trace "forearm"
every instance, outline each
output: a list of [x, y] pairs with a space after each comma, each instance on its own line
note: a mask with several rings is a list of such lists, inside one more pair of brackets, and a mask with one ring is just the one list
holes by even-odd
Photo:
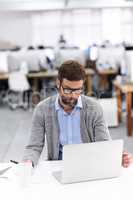
[[93, 122], [94, 134], [95, 141], [111, 140], [111, 138], [108, 127], [107, 126], [107, 125], [103, 116], [103, 112], [101, 107], [99, 105], [98, 110], [98, 111], [95, 117]]
[[23, 159], [22, 158], [23, 162], [25, 160], [31, 160], [34, 166], [37, 165], [38, 161], [40, 157], [40, 155], [42, 151], [42, 147], [40, 148], [36, 148], [36, 147], [32, 145], [31, 147], [31, 145], [27, 145], [25, 149]]
[[45, 121], [43, 116], [42, 109], [39, 107], [37, 107], [34, 112], [32, 120], [31, 131], [31, 135], [28, 143], [26, 147], [25, 148], [23, 159], [24, 160], [30, 160], [36, 165], [40, 157], [40, 155], [43, 149], [45, 140]]

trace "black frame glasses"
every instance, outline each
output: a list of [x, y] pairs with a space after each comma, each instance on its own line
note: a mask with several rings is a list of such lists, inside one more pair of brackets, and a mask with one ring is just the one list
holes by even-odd
[[81, 88], [75, 88], [77, 89], [71, 88], [64, 88], [61, 84], [62, 89], [65, 95], [66, 94], [73, 94], [71, 93], [79, 94], [83, 93], [84, 89], [83, 87]]

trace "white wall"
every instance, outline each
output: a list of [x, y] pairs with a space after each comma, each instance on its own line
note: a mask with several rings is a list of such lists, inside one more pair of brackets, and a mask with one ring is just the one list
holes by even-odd
[[133, 3], [132, 0], [113, 0], [109, 1], [105, 0], [67, 0], [69, 1], [63, 0], [0, 0], [0, 10], [31, 10], [29, 11], [36, 10], [36, 11], [38, 10], [57, 9], [64, 9], [65, 7], [70, 8], [100, 8], [107, 7], [105, 8], [118, 7], [124, 7], [122, 8], [129, 7], [133, 7]]
[[30, 14], [25, 12], [20, 12], [22, 13], [16, 12], [1, 12], [0, 15], [0, 40], [4, 40], [12, 42], [19, 45], [26, 46], [30, 44], [31, 44], [32, 38], [32, 27]]
[[35, 38], [35, 43], [40, 40], [41, 41], [51, 45], [56, 43], [58, 38], [59, 34], [63, 33], [68, 42], [72, 44], [84, 47], [92, 43], [100, 43], [105, 40], [109, 40], [113, 43], [119, 43], [123, 41], [133, 43], [133, 8], [105, 8], [103, 9], [97, 8], [93, 9], [77, 9], [61, 11], [53, 11], [38, 13], [37, 16], [34, 12], [32, 20], [33, 24], [33, 30]]
[[70, 44], [77, 45], [83, 47], [88, 46], [88, 44], [96, 42], [101, 42], [104, 40], [108, 39], [115, 43], [120, 42], [124, 40], [128, 42], [133, 43], [133, 8], [106, 8], [102, 9], [96, 8], [94, 9], [78, 9], [66, 10], [36, 11], [2, 11], [0, 13], [0, 40], [6, 40], [14, 43], [20, 45], [24, 46], [41, 44], [48, 45], [56, 45], [59, 37], [59, 35], [63, 33], [66, 39]]

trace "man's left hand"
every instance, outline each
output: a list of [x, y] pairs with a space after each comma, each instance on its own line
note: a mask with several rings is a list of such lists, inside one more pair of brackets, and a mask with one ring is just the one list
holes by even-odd
[[122, 157], [122, 166], [126, 168], [130, 166], [131, 163], [133, 163], [133, 155], [132, 154], [125, 151], [124, 150]]

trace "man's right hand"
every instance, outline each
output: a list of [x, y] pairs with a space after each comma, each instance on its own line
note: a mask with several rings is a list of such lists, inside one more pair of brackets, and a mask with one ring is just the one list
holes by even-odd
[[34, 166], [33, 161], [28, 159], [29, 160], [23, 160], [22, 163], [25, 163], [30, 165], [31, 164], [33, 168]]

